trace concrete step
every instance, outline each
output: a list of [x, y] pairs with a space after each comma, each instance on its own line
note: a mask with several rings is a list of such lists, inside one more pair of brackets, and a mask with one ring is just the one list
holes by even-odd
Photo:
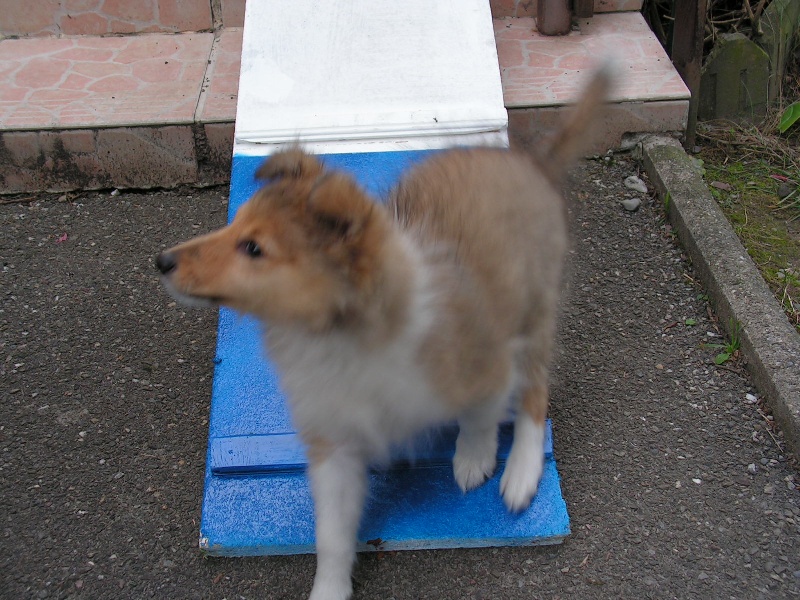
[[[29, 37], [71, 35], [123, 35], [135, 33], [172, 33], [210, 31], [225, 27], [243, 27], [245, 0], [111, 0], [88, 2], [84, 0], [35, 0], [34, 2], [12, 1], [3, 4], [3, 18], [0, 22], [0, 37]], [[493, 17], [535, 17], [536, 0], [489, 0]], [[594, 12], [637, 11], [641, 9], [643, 0], [594, 0]]]
[[[12, 193], [42, 190], [96, 189], [120, 187], [172, 187], [183, 184], [214, 184], [228, 181], [235, 116], [242, 29], [225, 26], [214, 33], [150, 34], [109, 37], [91, 36], [0, 40], [0, 193]], [[610, 116], [603, 121], [603, 136], [594, 150], [619, 146], [625, 133], [681, 131], [685, 128], [689, 94], [666, 55], [638, 12], [603, 13], [579, 23], [579, 28], [563, 38], [539, 36], [531, 17], [507, 17], [494, 20], [505, 102], [509, 111], [511, 140], [528, 143], [552, 127], [565, 105], [573, 101], [585, 75], [600, 56], [616, 55], [622, 72]]]

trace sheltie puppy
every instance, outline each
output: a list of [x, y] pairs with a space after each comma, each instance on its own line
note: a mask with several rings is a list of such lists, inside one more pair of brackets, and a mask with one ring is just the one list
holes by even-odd
[[535, 494], [542, 472], [548, 393], [548, 367], [554, 340], [567, 235], [565, 211], [559, 189], [560, 177], [576, 154], [608, 86], [608, 72], [597, 73], [566, 124], [541, 153], [540, 160], [501, 149], [457, 149], [439, 152], [408, 170], [384, 204], [375, 201], [346, 173], [327, 170], [319, 160], [296, 147], [272, 155], [256, 172], [264, 184], [223, 229], [196, 238], [159, 254], [156, 261], [166, 287], [174, 297], [189, 304], [224, 305], [259, 318], [266, 326], [264, 342], [281, 375], [295, 425], [307, 448], [316, 524], [317, 568], [311, 600], [345, 600], [352, 595], [351, 573], [370, 464], [386, 460], [390, 449], [427, 429], [457, 420], [459, 427], [453, 466], [455, 480], [464, 493], [482, 484], [495, 472], [499, 422], [507, 415], [512, 397], [517, 404], [513, 443], [499, 486], [508, 510], [525, 511]]

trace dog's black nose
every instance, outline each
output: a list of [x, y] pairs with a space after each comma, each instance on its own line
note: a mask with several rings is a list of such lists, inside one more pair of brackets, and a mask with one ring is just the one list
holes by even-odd
[[172, 253], [166, 252], [162, 252], [157, 256], [156, 261], [156, 265], [158, 269], [161, 273], [165, 275], [169, 273], [174, 270], [177, 266], [177, 262], [175, 257]]

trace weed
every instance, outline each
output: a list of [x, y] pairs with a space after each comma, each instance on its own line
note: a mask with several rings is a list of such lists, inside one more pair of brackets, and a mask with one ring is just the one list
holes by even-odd
[[720, 366], [736, 356], [740, 349], [741, 345], [740, 335], [741, 333], [741, 324], [733, 318], [729, 323], [729, 337], [727, 341], [721, 344], [717, 343], [708, 343], [702, 344], [703, 348], [715, 349], [722, 350], [714, 358], [714, 363]]
[[789, 105], [782, 114], [778, 127], [779, 133], [784, 133], [800, 119], [800, 100]]
[[759, 152], [753, 150], [744, 151], [740, 140], [725, 138], [729, 145], [721, 143], [706, 149], [707, 182], [723, 184], [709, 188], [778, 301], [782, 306], [793, 326], [800, 332], [800, 281], [791, 275], [800, 272], [800, 191], [795, 190], [779, 204], [776, 195], [777, 182], [791, 182], [800, 180], [800, 154], [787, 154], [782, 160], [767, 151]]

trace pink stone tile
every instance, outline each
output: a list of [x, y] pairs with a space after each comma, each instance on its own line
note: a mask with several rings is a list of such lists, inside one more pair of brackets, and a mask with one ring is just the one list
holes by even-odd
[[243, 27], [245, 10], [245, 0], [222, 0], [222, 21], [224, 27]]
[[153, 83], [162, 83], [172, 81], [180, 77], [183, 65], [180, 61], [174, 60], [166, 60], [160, 59], [141, 60], [132, 65], [132, 73], [134, 77], [144, 82]]
[[87, 62], [80, 62], [74, 63], [71, 72], [72, 75], [77, 74], [88, 78], [92, 81], [105, 77], [111, 76], [122, 71], [119, 66], [110, 62], [107, 63], [103, 62], [89, 61]]
[[103, 62], [107, 61], [113, 57], [113, 50], [102, 50], [97, 48], [83, 47], [71, 47], [62, 51], [52, 54], [53, 57], [68, 60], [88, 62]]
[[157, 27], [148, 26], [137, 29], [136, 25], [130, 22], [111, 19], [109, 22], [109, 29], [117, 34], [141, 33], [144, 32], [157, 32], [161, 29]]
[[107, 77], [97, 80], [88, 85], [86, 89], [92, 92], [103, 93], [104, 95], [119, 94], [123, 92], [136, 91], [140, 86], [140, 80], [132, 75], [112, 75]]
[[0, 64], [10, 61], [25, 61], [34, 56], [40, 56], [55, 53], [60, 50], [72, 47], [72, 41], [55, 38], [41, 38], [34, 40], [0, 40]]
[[17, 88], [6, 88], [0, 87], [0, 102], [13, 103], [19, 103], [23, 101], [27, 95], [27, 91], [23, 89]]
[[104, 0], [102, 7], [102, 12], [108, 17], [114, 17], [123, 22], [150, 22], [156, 19], [156, 3], [151, 0], [139, 0], [135, 1], [127, 0]]
[[212, 51], [211, 60], [206, 76], [207, 83], [201, 94], [197, 109], [196, 120], [203, 123], [235, 121], [242, 41], [242, 30], [238, 28], [225, 28], [222, 32]]
[[28, 102], [41, 106], [54, 106], [63, 105], [87, 98], [89, 96], [89, 92], [82, 90], [68, 90], [60, 88], [58, 89], [39, 89], [31, 92], [27, 98]]
[[99, 35], [111, 33], [108, 21], [103, 15], [91, 12], [81, 14], [69, 15], [63, 16], [57, 23], [57, 30], [61, 33], [67, 35]]
[[[536, 0], [490, 0], [491, 11], [494, 18], [511, 17], [536, 17]], [[643, 0], [594, 0], [594, 9], [595, 13], [604, 12], [637, 11], [641, 10], [643, 4]]]
[[76, 35], [100, 35], [126, 33], [203, 31], [212, 29], [211, 0], [8, 0], [3, 3], [3, 18], [0, 22], [0, 35], [21, 36]]
[[643, 4], [643, 0], [594, 0], [594, 9], [596, 13], [603, 12], [638, 11], [641, 10]]
[[[176, 123], [192, 123], [213, 40], [213, 34], [148, 34], [126, 37], [37, 39], [0, 40], [0, 63], [12, 67], [0, 72], [0, 88], [5, 89], [0, 101], [0, 129], [30, 129]], [[5, 63], [3, 56], [13, 57]]]
[[158, 0], [160, 19], [162, 26], [173, 28], [177, 31], [198, 31], [211, 29], [212, 25], [211, 4], [210, 0]]
[[506, 107], [542, 106], [569, 103], [576, 99], [587, 76], [593, 68], [605, 59], [613, 57], [621, 73], [617, 80], [613, 98], [620, 101], [686, 100], [689, 96], [688, 91], [639, 12], [597, 14], [591, 19], [580, 21], [580, 31], [573, 31], [569, 35], [556, 37], [542, 36], [535, 31], [535, 21], [529, 18], [495, 20], [495, 30]]
[[72, 12], [79, 12], [98, 11], [100, 8], [103, 0], [62, 0], [63, 3], [66, 10]]
[[181, 45], [181, 40], [173, 41], [173, 36], [156, 35], [142, 36], [140, 43], [129, 44], [116, 55], [113, 62], [124, 64], [130, 64], [145, 60], [159, 58], [165, 59], [174, 55]]
[[[36, 0], [29, 2], [9, 0], [9, 7], [3, 6], [4, 17], [0, 24], [0, 35], [23, 36], [72, 35], [97, 35], [127, 33], [204, 31], [212, 28], [211, 0]], [[243, 8], [245, 0], [240, 0]]]
[[0, 19], [0, 35], [52, 35], [58, 33], [53, 16], [59, 8], [60, 0], [13, 1], [2, 3], [2, 19]]
[[490, 0], [491, 11], [494, 18], [511, 17], [531, 17], [535, 16], [536, 0]]
[[53, 87], [57, 86], [66, 76], [70, 67], [70, 61], [41, 57], [37, 57], [24, 63], [14, 74], [12, 82], [15, 87], [24, 88], [33, 88], [33, 89]]

